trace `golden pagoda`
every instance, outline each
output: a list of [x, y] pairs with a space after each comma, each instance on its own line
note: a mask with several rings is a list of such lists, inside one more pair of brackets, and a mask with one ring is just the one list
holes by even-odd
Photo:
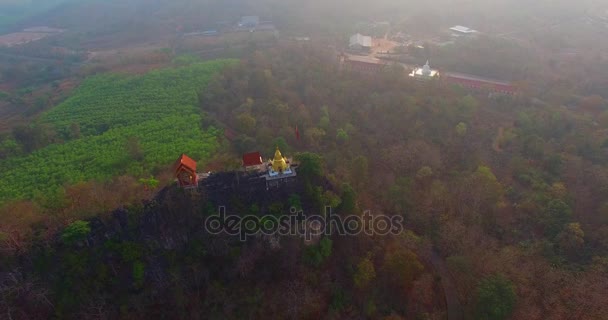
[[287, 170], [288, 166], [286, 160], [282, 155], [278, 147], [278, 145], [275, 152], [274, 158], [271, 162], [272, 168], [275, 172], [277, 172], [281, 173]]

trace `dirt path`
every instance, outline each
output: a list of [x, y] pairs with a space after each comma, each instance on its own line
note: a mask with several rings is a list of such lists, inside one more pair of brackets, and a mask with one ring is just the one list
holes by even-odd
[[446, 302], [447, 312], [447, 320], [460, 320], [464, 319], [464, 314], [463, 309], [458, 298], [457, 291], [447, 267], [445, 261], [440, 257], [438, 253], [433, 250], [430, 257], [430, 261], [435, 271], [439, 274], [441, 278], [441, 282], [444, 292]]

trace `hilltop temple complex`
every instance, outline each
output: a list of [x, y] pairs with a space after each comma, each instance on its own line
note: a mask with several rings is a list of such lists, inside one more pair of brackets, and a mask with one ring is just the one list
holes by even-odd
[[273, 189], [288, 187], [295, 182], [297, 175], [296, 170], [297, 166], [291, 158], [287, 158], [283, 156], [278, 146], [275, 150], [274, 157], [265, 161], [259, 152], [253, 152], [242, 155], [242, 169], [228, 172], [218, 172], [198, 173], [196, 161], [184, 154], [179, 157], [174, 166], [174, 173], [178, 186], [185, 189], [192, 189], [205, 190], [209, 192], [213, 192], [230, 189], [234, 191], [249, 192], [256, 192], [260, 190], [267, 191]]

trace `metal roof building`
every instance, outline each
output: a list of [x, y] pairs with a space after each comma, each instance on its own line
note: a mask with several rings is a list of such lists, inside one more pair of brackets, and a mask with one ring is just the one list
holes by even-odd
[[371, 48], [372, 46], [372, 38], [369, 36], [365, 36], [361, 34], [358, 33], [350, 37], [349, 46], [351, 48]]
[[260, 24], [260, 20], [259, 16], [243, 16], [240, 21], [239, 24], [240, 27], [255, 27], [259, 25]]
[[457, 26], [451, 27], [450, 30], [457, 33], [462, 34], [471, 34], [478, 33], [478, 31], [464, 26], [458, 25]]
[[443, 78], [448, 82], [472, 89], [489, 91], [504, 94], [513, 95], [517, 94], [517, 88], [512, 82], [503, 81], [481, 77], [473, 75], [460, 73], [449, 72], [444, 74], [443, 73]]

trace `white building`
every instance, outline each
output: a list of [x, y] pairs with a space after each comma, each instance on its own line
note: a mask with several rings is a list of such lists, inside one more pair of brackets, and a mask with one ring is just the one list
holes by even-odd
[[238, 25], [239, 27], [248, 28], [253, 28], [257, 27], [260, 23], [260, 18], [257, 16], [243, 16], [240, 21]]
[[468, 36], [477, 34], [478, 32], [477, 30], [471, 29], [467, 27], [459, 25], [452, 27], [449, 29], [452, 31], [454, 36]]
[[349, 45], [349, 49], [356, 51], [366, 51], [371, 50], [372, 46], [373, 46], [372, 42], [372, 38], [369, 36], [365, 36], [358, 33], [350, 37]]
[[413, 72], [408, 75], [411, 77], [422, 80], [431, 79], [439, 75], [439, 73], [437, 70], [431, 69], [428, 59], [426, 63], [422, 68], [417, 68], [412, 71]]

